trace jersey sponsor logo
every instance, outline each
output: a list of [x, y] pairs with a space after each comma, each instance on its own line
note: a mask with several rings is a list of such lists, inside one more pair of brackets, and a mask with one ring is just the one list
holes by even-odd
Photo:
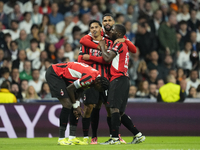
[[63, 90], [61, 88], [61, 92], [60, 93], [62, 97], [64, 94]]

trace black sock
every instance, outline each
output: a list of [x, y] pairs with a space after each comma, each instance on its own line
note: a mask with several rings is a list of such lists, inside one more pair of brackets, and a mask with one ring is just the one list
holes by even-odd
[[127, 129], [133, 133], [133, 135], [135, 135], [139, 133], [138, 129], [134, 126], [132, 121], [130, 117], [125, 114], [122, 116], [121, 117], [121, 122]]
[[120, 113], [118, 112], [114, 112], [116, 113], [112, 113], [111, 121], [112, 129], [112, 138], [118, 138], [119, 131], [120, 121]]
[[91, 122], [92, 134], [92, 138], [97, 137], [97, 132], [99, 121], [99, 113], [100, 109], [94, 108], [91, 114]]
[[78, 122], [78, 121], [74, 115], [73, 112], [73, 108], [71, 109], [70, 118], [70, 134], [68, 135], [72, 136], [76, 136], [76, 130]]
[[60, 114], [60, 121], [59, 136], [60, 138], [64, 138], [65, 136], [65, 132], [68, 121], [68, 118], [71, 110], [67, 108], [63, 107]]
[[112, 135], [111, 124], [111, 117], [107, 117], [107, 123], [109, 128], [109, 132], [111, 136]]
[[82, 126], [84, 137], [88, 136], [89, 129], [90, 125], [90, 118], [82, 118]]

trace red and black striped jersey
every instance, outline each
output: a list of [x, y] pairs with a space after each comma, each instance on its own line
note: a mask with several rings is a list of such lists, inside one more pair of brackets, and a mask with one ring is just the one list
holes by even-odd
[[115, 45], [114, 43], [112, 50], [110, 50], [116, 53], [116, 55], [112, 61], [110, 69], [111, 78], [110, 81], [114, 80], [114, 79], [119, 77], [122, 76], [127, 76], [128, 78], [128, 71], [129, 55], [129, 51], [128, 51], [126, 43], [116, 43]]
[[83, 63], [73, 62], [69, 62], [67, 63], [62, 63], [54, 64], [52, 65], [53, 69], [57, 75], [61, 78], [63, 78], [66, 82], [75, 83], [73, 84], [77, 87], [75, 88], [79, 88], [91, 85], [98, 76], [100, 76], [100, 72], [91, 67]]
[[[85, 63], [89, 65], [100, 72], [101, 76], [106, 77], [108, 80], [110, 76], [109, 71], [109, 66], [111, 65], [102, 62], [100, 63], [101, 62], [96, 62], [91, 60], [87, 61], [85, 61], [82, 59], [82, 55], [87, 54], [89, 54], [91, 56], [101, 57], [102, 56], [102, 52], [100, 50], [84, 46], [83, 44], [80, 49], [79, 57], [78, 62], [81, 62]], [[112, 41], [108, 40], [109, 39], [102, 38], [103, 41], [104, 39], [108, 48], [108, 50], [111, 50], [112, 46]], [[93, 43], [98, 44], [99, 44], [99, 41], [97, 41], [93, 40]]]

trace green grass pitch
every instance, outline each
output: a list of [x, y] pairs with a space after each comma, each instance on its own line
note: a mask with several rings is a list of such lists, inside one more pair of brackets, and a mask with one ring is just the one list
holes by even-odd
[[[84, 146], [80, 145], [68, 146], [63, 146], [57, 145], [57, 138], [31, 138], [33, 139], [25, 138], [10, 139], [8, 138], [0, 138], [0, 150], [148, 150], [146, 149], [155, 150], [200, 150], [200, 136], [198, 137], [193, 137], [195, 136], [189, 137], [175, 137], [177, 136], [171, 137], [164, 137], [160, 136], [160, 137], [147, 136], [145, 141], [144, 143], [129, 145], [131, 144], [111, 145], [90, 145]], [[97, 142], [103, 142], [109, 139], [107, 138], [109, 137], [99, 137]], [[132, 137], [122, 137], [126, 142], [130, 142], [132, 141]]]

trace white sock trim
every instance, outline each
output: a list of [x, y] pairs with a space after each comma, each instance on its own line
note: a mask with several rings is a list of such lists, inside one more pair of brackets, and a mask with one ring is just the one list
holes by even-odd
[[70, 141], [71, 140], [77, 137], [75, 136], [69, 136]]
[[85, 136], [87, 137], [83, 137], [89, 139], [89, 136]]
[[59, 140], [62, 140], [66, 138], [64, 138], [59, 138]]

